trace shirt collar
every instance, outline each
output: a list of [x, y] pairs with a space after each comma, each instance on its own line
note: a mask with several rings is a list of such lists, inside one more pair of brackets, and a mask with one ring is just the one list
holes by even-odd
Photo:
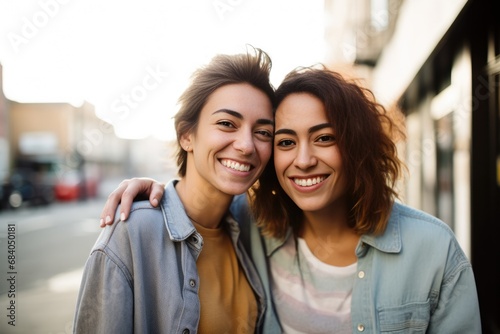
[[[387, 225], [385, 230], [382, 234], [378, 235], [373, 235], [369, 234], [361, 236], [360, 245], [365, 243], [383, 252], [392, 253], [399, 253], [402, 247], [401, 228], [401, 218], [400, 211], [401, 205], [395, 202], [393, 205], [392, 211]], [[358, 254], [359, 246], [358, 244], [357, 252]]]

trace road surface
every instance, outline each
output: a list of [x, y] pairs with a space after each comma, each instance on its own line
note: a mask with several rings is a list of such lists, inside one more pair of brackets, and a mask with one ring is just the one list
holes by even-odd
[[72, 323], [77, 295], [84, 263], [100, 231], [98, 218], [105, 199], [95, 199], [87, 201], [66, 203], [55, 203], [45, 207], [25, 208], [15, 211], [0, 211], [0, 333], [51, 334], [72, 333]]

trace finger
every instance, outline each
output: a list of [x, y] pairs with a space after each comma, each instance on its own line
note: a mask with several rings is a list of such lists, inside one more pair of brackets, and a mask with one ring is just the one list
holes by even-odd
[[102, 227], [113, 224], [118, 205], [120, 205], [120, 220], [124, 220], [128, 219], [134, 199], [140, 195], [149, 196], [151, 204], [156, 207], [159, 203], [159, 199], [163, 196], [164, 188], [164, 184], [158, 182], [150, 178], [134, 178], [123, 180], [120, 184], [108, 197], [101, 215], [100, 225]]
[[[122, 221], [128, 219], [131, 209], [133, 201], [140, 195], [145, 196], [152, 195], [152, 185], [157, 182], [152, 179], [148, 178], [141, 177], [139, 178], [133, 178], [127, 182], [127, 186], [122, 195], [121, 195], [120, 218]], [[154, 201], [150, 202], [155, 206]], [[161, 191], [160, 199], [163, 193]]]
[[120, 184], [108, 197], [100, 216], [100, 226], [103, 227], [110, 224], [114, 221], [116, 209], [120, 203], [122, 194], [128, 186], [128, 180], [123, 180]]
[[120, 220], [124, 221], [129, 218], [128, 217], [130, 213], [132, 205], [133, 202], [135, 197], [142, 192], [139, 187], [135, 183], [131, 182], [127, 188], [124, 191], [121, 197], [120, 216]]
[[155, 207], [157, 207], [161, 198], [162, 198], [164, 191], [165, 184], [161, 183], [155, 181], [151, 186], [151, 192], [149, 198], [151, 204]]

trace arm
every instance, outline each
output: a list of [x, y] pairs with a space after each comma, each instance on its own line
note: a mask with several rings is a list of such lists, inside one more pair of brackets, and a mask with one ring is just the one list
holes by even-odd
[[86, 264], [78, 297], [74, 322], [74, 333], [132, 333], [134, 330], [134, 313], [133, 294], [130, 280], [126, 278], [123, 271], [117, 265], [117, 263], [107, 256], [104, 252], [97, 250], [92, 253]]
[[123, 180], [119, 185], [108, 197], [100, 216], [100, 226], [104, 227], [113, 223], [118, 205], [121, 204], [120, 220], [126, 220], [130, 212], [131, 206], [134, 199], [144, 197], [149, 198], [150, 203], [155, 207], [159, 204], [159, 201], [163, 195], [165, 185], [151, 178], [133, 178]]
[[439, 302], [431, 318], [431, 322], [427, 333], [442, 333], [446, 332], [451, 333], [481, 333], [481, 324], [478, 300], [473, 271], [470, 265], [463, 266], [457, 269], [450, 279], [444, 282], [439, 297]]

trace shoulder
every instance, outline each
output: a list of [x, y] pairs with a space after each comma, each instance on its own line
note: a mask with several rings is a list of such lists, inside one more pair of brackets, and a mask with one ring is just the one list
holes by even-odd
[[[130, 213], [129, 217], [126, 222], [129, 223], [129, 227], [133, 227], [142, 228], [137, 225], [143, 222], [153, 223], [154, 222], [163, 222], [163, 217], [160, 206], [156, 207], [153, 207], [148, 200], [141, 201], [133, 202]], [[120, 209], [118, 206], [118, 210]]]
[[[116, 248], [121, 248], [126, 245], [129, 245], [138, 239], [161, 234], [161, 231], [164, 226], [163, 216], [160, 208], [155, 208], [147, 201], [139, 201], [133, 203], [131, 209], [129, 217], [126, 221], [117, 220], [111, 225], [105, 227], [94, 246], [92, 250], [104, 250], [109, 247]], [[121, 209], [118, 206], [117, 213]]]
[[434, 256], [433, 253], [440, 254], [456, 253], [463, 258], [463, 253], [453, 232], [449, 226], [439, 219], [423, 211], [395, 202], [392, 208], [390, 217], [385, 230], [381, 235], [363, 235], [362, 240], [383, 252], [405, 254], [410, 257], [415, 255], [419, 256]]
[[393, 230], [395, 224], [400, 231], [403, 252], [410, 253], [414, 252], [423, 256], [437, 260], [441, 259], [448, 258], [447, 263], [451, 258], [455, 259], [451, 262], [467, 264], [468, 260], [453, 231], [446, 223], [434, 216], [421, 210], [417, 209], [395, 202], [390, 220]]
[[403, 232], [421, 233], [430, 234], [442, 234], [454, 238], [454, 234], [450, 227], [444, 222], [438, 218], [428, 213], [418, 209], [416, 209], [400, 203], [394, 203], [390, 219], [390, 224], [397, 224]]

